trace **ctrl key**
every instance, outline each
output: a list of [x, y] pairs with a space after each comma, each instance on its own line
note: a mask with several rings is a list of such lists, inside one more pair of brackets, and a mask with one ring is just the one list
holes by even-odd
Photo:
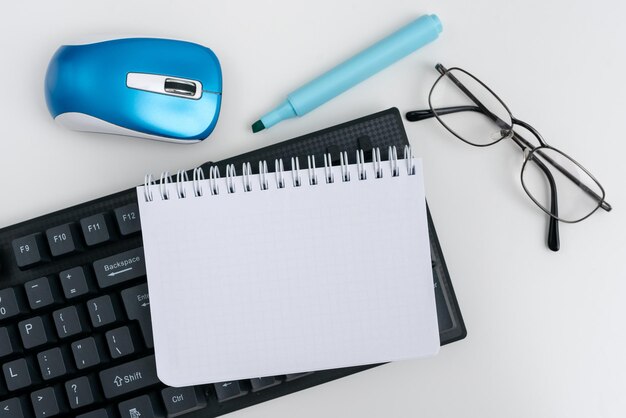
[[184, 415], [190, 412], [204, 408], [206, 405], [206, 400], [202, 391], [194, 387], [187, 387], [179, 388], [167, 387], [160, 392], [167, 411], [167, 417], [172, 418]]

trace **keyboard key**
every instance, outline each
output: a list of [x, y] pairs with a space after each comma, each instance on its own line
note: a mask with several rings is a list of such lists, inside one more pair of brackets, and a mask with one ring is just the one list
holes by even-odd
[[28, 349], [42, 345], [52, 341], [47, 332], [41, 317], [36, 317], [25, 320], [18, 323], [19, 330], [24, 348]]
[[42, 352], [37, 355], [37, 358], [42, 376], [44, 380], [49, 380], [65, 375], [67, 371], [61, 350], [57, 347], [52, 349]]
[[3, 365], [3, 372], [7, 386], [10, 391], [14, 391], [28, 386], [32, 384], [31, 376], [28, 365], [25, 359], [19, 359], [7, 363]]
[[29, 303], [31, 309], [39, 309], [51, 305], [55, 302], [48, 278], [43, 277], [38, 279], [27, 282], [24, 285]]
[[287, 374], [286, 377], [285, 381], [288, 382], [307, 376], [313, 373], [314, 372], [305, 372], [301, 373]]
[[51, 254], [56, 257], [73, 253], [77, 251], [79, 247], [78, 235], [76, 227], [74, 223], [70, 223], [62, 225], [47, 230], [46, 235]]
[[108, 215], [101, 213], [80, 220], [80, 223], [85, 241], [88, 246], [93, 246], [110, 241], [112, 237], [109, 226]]
[[140, 231], [141, 230], [140, 217], [138, 206], [136, 203], [133, 203], [114, 210], [115, 216], [117, 222], [118, 228], [122, 236], [127, 236]]
[[272, 387], [280, 384], [280, 381], [274, 377], [262, 377], [260, 378], [256, 378], [250, 379], [251, 386], [252, 388], [252, 392], [255, 392]]
[[87, 305], [92, 325], [97, 328], [113, 323], [117, 320], [111, 299], [109, 295], [105, 295], [91, 300], [87, 302]]
[[58, 415], [60, 414], [59, 405], [55, 391], [51, 386], [43, 389], [36, 391], [31, 394], [31, 402], [37, 418], [45, 418]]
[[150, 314], [150, 302], [147, 285], [146, 283], [124, 290], [121, 293], [124, 306], [129, 319], [138, 321], [143, 335], [145, 344], [149, 348], [154, 348], [153, 337], [153, 333]]
[[146, 275], [143, 247], [139, 247], [107, 258], [96, 261], [93, 264], [94, 269], [98, 283], [101, 288], [105, 288], [114, 285]]
[[80, 370], [97, 365], [101, 361], [95, 341], [93, 337], [88, 337], [88, 338], [74, 342], [71, 346], [76, 366]]
[[76, 307], [70, 306], [53, 312], [53, 318], [57, 332], [57, 335], [61, 338], [66, 338], [80, 333], [83, 331]]
[[0, 329], [0, 358], [10, 355], [15, 353], [17, 349], [12, 342], [10, 337], [8, 328], [4, 327]]
[[111, 417], [105, 409], [100, 409], [88, 413], [82, 414], [76, 417], [77, 418], [111, 418]]
[[13, 399], [8, 399], [4, 401], [0, 401], [0, 418], [25, 418], [24, 411], [22, 404], [19, 398], [11, 398]]
[[21, 269], [34, 266], [41, 263], [49, 260], [47, 250], [41, 233], [35, 233], [12, 241], [12, 246], [17, 265]]
[[65, 388], [67, 395], [70, 408], [75, 409], [83, 407], [94, 403], [94, 394], [88, 377], [84, 376], [79, 378], [71, 380], [65, 383]]
[[120, 414], [122, 418], [154, 418], [157, 416], [153, 408], [152, 403], [148, 395], [144, 395], [139, 397], [128, 400], [121, 403], [118, 406]]
[[134, 353], [135, 350], [128, 327], [126, 326], [109, 331], [105, 334], [111, 357], [115, 359]]
[[89, 290], [85, 274], [82, 267], [77, 267], [63, 271], [59, 275], [60, 280], [63, 290], [66, 299], [70, 299], [87, 294]]
[[10, 288], [0, 290], [0, 321], [10, 318], [17, 315], [21, 312], [18, 303], [14, 289]]
[[156, 370], [155, 359], [154, 354], [99, 372], [99, 376], [105, 397], [109, 399], [119, 396], [160, 383], [157, 377]]
[[176, 388], [168, 387], [161, 390], [161, 396], [165, 405], [168, 418], [173, 418], [204, 408], [206, 405], [206, 401], [203, 393], [199, 390], [193, 387]]
[[214, 387], [216, 391], [218, 402], [224, 402], [244, 395], [248, 392], [241, 388], [239, 381], [230, 381], [226, 382], [216, 383], [215, 382]]

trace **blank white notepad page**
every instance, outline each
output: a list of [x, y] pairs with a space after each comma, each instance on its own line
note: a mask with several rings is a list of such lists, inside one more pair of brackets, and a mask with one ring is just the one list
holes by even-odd
[[421, 165], [416, 159], [416, 175], [407, 175], [404, 161], [400, 159], [400, 175], [393, 178], [387, 162], [383, 162], [383, 177], [376, 180], [371, 163], [365, 164], [368, 180], [358, 180], [357, 166], [349, 166], [351, 181], [342, 182], [340, 167], [333, 167], [335, 183], [325, 183], [324, 168], [317, 168], [318, 185], [309, 185], [307, 170], [301, 170], [302, 186], [293, 187], [291, 172], [284, 172], [285, 188], [277, 189], [273, 172], [269, 176], [269, 190], [259, 190], [259, 175], [250, 176], [253, 191], [244, 192], [241, 176], [234, 178], [235, 193], [227, 193], [226, 178], [218, 179], [219, 195], [209, 194], [209, 180], [202, 181], [204, 196], [194, 196], [192, 182], [183, 183], [187, 198], [178, 198], [175, 184], [169, 184], [169, 200], [162, 201], [157, 186], [152, 186], [154, 201], [145, 202], [143, 185], [138, 190], [158, 375], [168, 385], [181, 386], [385, 362], [436, 354], [439, 342]]

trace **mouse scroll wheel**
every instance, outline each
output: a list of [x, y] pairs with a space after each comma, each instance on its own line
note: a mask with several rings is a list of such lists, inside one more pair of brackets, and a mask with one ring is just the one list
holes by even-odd
[[193, 96], [196, 94], [197, 88], [196, 84], [194, 82], [177, 79], [171, 78], [165, 78], [164, 90], [169, 93], [182, 95], [187, 96]]

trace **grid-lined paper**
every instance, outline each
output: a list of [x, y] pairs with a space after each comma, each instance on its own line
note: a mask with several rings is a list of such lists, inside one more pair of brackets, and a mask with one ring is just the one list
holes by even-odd
[[284, 172], [285, 188], [277, 189], [275, 173], [268, 175], [269, 190], [260, 190], [258, 175], [249, 176], [253, 191], [244, 192], [242, 177], [234, 177], [235, 193], [227, 193], [226, 178], [218, 179], [219, 195], [210, 195], [209, 180], [201, 181], [204, 196], [194, 197], [192, 181], [184, 183], [187, 198], [178, 198], [175, 184], [168, 185], [170, 199], [162, 202], [157, 186], [152, 186], [153, 201], [145, 202], [143, 185], [138, 190], [158, 373], [159, 378], [168, 385], [182, 386], [385, 362], [436, 354], [439, 344], [421, 164], [416, 160], [416, 175], [407, 175], [405, 160], [400, 160], [400, 175], [392, 178], [389, 162], [383, 162], [383, 178], [375, 178], [372, 163], [365, 164], [368, 180], [358, 180], [357, 166], [349, 166], [351, 181], [342, 182], [340, 167], [333, 167], [334, 183], [325, 183], [324, 167], [316, 169], [319, 185], [309, 185], [308, 170], [299, 170], [303, 186], [293, 187], [291, 171]]

